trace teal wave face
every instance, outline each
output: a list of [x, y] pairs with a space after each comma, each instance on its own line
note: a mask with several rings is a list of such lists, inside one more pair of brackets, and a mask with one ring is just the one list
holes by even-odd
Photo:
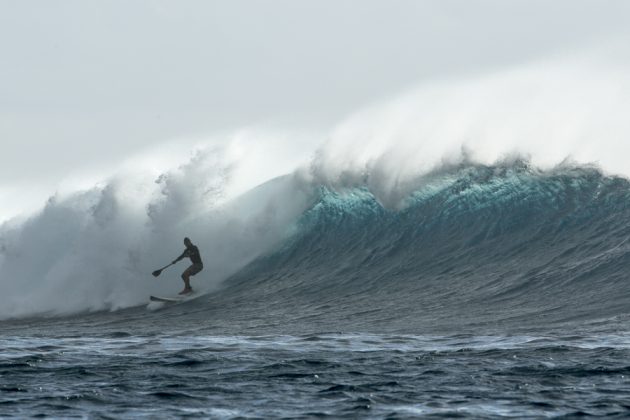
[[625, 179], [605, 176], [596, 169], [585, 167], [560, 168], [546, 172], [521, 164], [500, 166], [469, 166], [427, 180], [396, 209], [385, 208], [367, 188], [361, 187], [340, 191], [322, 187], [317, 202], [301, 218], [296, 234], [273, 254], [258, 260], [230, 281], [229, 289], [273, 295], [278, 305], [299, 302], [328, 302], [349, 319], [366, 307], [375, 309], [374, 317], [359, 318], [357, 328], [372, 319], [395, 319], [401, 329], [426, 327], [426, 310], [434, 321], [480, 325], [538, 320], [544, 315], [545, 323], [619, 315], [630, 298], [626, 291], [625, 279], [630, 265], [630, 183]]

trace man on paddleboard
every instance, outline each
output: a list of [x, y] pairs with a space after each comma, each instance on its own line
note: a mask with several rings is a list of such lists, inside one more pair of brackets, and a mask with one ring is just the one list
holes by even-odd
[[192, 292], [192, 289], [190, 285], [190, 277], [195, 275], [203, 270], [203, 265], [198, 248], [191, 241], [187, 236], [184, 241], [186, 248], [182, 254], [172, 262], [173, 265], [184, 258], [190, 258], [192, 265], [187, 268], [181, 275], [185, 285], [184, 289], [178, 294], [182, 295], [187, 294]]

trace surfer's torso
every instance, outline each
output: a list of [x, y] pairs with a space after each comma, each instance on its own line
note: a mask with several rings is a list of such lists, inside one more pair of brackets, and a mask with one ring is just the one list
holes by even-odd
[[186, 248], [186, 249], [181, 256], [181, 258], [190, 258], [191, 262], [194, 264], [203, 264], [200, 255], [199, 251], [197, 246], [193, 245], [189, 246], [191, 247]]

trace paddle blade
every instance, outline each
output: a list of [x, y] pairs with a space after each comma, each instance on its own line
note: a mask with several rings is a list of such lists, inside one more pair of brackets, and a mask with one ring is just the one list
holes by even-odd
[[152, 275], [155, 277], [159, 276], [161, 273], [162, 269], [158, 269], [160, 270], [156, 270], [152, 272]]

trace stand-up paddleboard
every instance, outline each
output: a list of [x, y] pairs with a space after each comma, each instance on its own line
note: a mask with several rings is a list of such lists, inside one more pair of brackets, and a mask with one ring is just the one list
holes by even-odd
[[177, 303], [183, 301], [183, 299], [181, 298], [173, 298], [167, 297], [153, 296], [154, 295], [150, 296], [150, 300], [155, 302], [170, 303]]
[[156, 302], [167, 303], [179, 303], [187, 301], [195, 298], [201, 296], [195, 292], [184, 295], [179, 295], [175, 297], [163, 297], [150, 295], [150, 301]]

